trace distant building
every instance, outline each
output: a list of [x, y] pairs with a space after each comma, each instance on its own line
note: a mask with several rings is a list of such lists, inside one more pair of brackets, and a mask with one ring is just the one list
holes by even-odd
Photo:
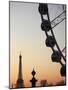
[[66, 85], [66, 82], [64, 80], [60, 80], [62, 81], [57, 82], [55, 86], [61, 86]]
[[41, 80], [40, 83], [41, 87], [43, 87], [47, 86], [47, 80]]
[[24, 87], [24, 83], [22, 75], [22, 57], [20, 53], [19, 58], [19, 69], [18, 78], [16, 84], [16, 88], [23, 88]]

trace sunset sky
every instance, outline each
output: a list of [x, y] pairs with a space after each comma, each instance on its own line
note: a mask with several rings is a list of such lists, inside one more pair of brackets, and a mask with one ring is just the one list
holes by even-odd
[[[25, 86], [26, 87], [30, 87], [31, 85], [31, 83], [29, 82], [32, 78], [31, 71], [32, 73], [33, 68], [34, 68], [36, 72], [36, 76], [35, 76], [38, 81], [37, 82], [37, 86], [40, 86], [40, 81], [44, 79], [47, 80], [48, 83], [52, 83], [54, 84], [59, 81], [64, 79], [65, 78], [61, 77], [60, 72], [61, 65], [58, 63], [53, 63], [51, 59], [52, 52], [51, 48], [46, 47], [45, 43], [46, 37], [45, 32], [42, 31], [40, 26], [41, 24], [41, 19], [40, 15], [38, 11], [38, 8], [39, 4], [37, 3], [32, 3], [16, 2], [10, 2], [10, 85], [15, 84], [18, 77], [18, 73], [19, 57], [21, 51], [22, 59], [22, 66], [23, 78]], [[65, 47], [65, 20], [62, 22], [57, 26], [53, 29], [55, 36], [61, 50]], [[48, 4], [48, 5], [50, 20], [52, 20], [62, 12], [63, 12], [63, 8], [62, 5], [50, 4]]]

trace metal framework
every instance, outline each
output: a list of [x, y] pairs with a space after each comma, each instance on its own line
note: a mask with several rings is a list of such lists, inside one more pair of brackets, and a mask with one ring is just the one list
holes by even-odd
[[[61, 64], [61, 69], [60, 70], [61, 76], [66, 76], [66, 51], [65, 53], [65, 57], [62, 52], [67, 48], [65, 48], [61, 51], [57, 42], [54, 34], [53, 29], [54, 28], [64, 20], [66, 20], [66, 10], [65, 10], [59, 15], [54, 19], [51, 21], [50, 20], [48, 9], [48, 5], [46, 4], [40, 3], [38, 9], [39, 12], [41, 16], [41, 22], [42, 20], [41, 27], [41, 28], [45, 33], [47, 37], [45, 41], [46, 46], [51, 48], [53, 52], [52, 57], [51, 55], [52, 62], [56, 62]], [[47, 15], [47, 19], [48, 20], [44, 19], [43, 15]], [[65, 64], [62, 63], [61, 58], [63, 58], [63, 61], [64, 59]], [[51, 35], [48, 35], [48, 32], [51, 32]], [[55, 50], [54, 46], [56, 46], [57, 50]], [[66, 8], [65, 7], [65, 9], [66, 9]], [[65, 22], [66, 24], [66, 21]], [[66, 47], [66, 46], [65, 45], [65, 47]]]

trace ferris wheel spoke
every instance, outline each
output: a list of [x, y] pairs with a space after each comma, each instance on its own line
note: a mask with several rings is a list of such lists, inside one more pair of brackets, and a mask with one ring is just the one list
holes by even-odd
[[59, 24], [64, 20], [66, 19], [65, 13], [67, 12], [65, 11], [62, 12], [62, 13], [55, 18], [50, 22], [51, 24], [52, 29], [53, 28]]

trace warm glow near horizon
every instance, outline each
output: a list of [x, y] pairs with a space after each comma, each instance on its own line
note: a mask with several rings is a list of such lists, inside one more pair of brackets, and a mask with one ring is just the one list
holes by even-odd
[[[33, 68], [34, 68], [36, 72], [36, 76], [35, 76], [38, 81], [37, 84], [37, 86], [40, 86], [40, 81], [43, 80], [47, 80], [48, 83], [52, 83], [55, 84], [55, 83], [60, 81], [61, 80], [65, 80], [63, 79], [65, 78], [61, 77], [60, 72], [61, 65], [58, 63], [53, 63], [51, 59], [52, 52], [51, 48], [46, 47], [45, 43], [46, 37], [45, 33], [42, 31], [40, 26], [41, 24], [41, 19], [40, 15], [38, 11], [38, 8], [39, 4], [37, 3], [26, 3], [14, 2], [10, 2], [10, 85], [15, 84], [17, 84], [16, 83], [18, 76], [19, 59], [20, 52], [21, 52], [22, 58], [22, 70], [24, 83], [25, 87], [30, 87], [31, 85], [30, 81], [32, 78], [31, 71], [32, 73]], [[58, 44], [62, 50], [65, 45], [65, 19], [64, 21], [54, 28], [54, 33], [56, 37]], [[50, 16], [51, 21], [53, 19], [62, 12], [62, 5], [58, 5], [48, 4]], [[61, 34], [62, 32], [62, 36]]]

